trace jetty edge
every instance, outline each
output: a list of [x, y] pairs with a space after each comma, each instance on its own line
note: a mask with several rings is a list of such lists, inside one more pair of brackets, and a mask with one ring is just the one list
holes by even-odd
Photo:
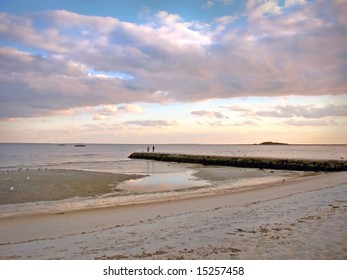
[[270, 169], [283, 170], [310, 171], [320, 172], [318, 171], [328, 172], [347, 171], [347, 161], [341, 160], [322, 160], [300, 159], [291, 159], [269, 158], [247, 157], [218, 156], [210, 155], [175, 154], [165, 153], [133, 152], [129, 157], [131, 159], [141, 159], [161, 161], [183, 163], [192, 163], [205, 165], [228, 166], [248, 168]]

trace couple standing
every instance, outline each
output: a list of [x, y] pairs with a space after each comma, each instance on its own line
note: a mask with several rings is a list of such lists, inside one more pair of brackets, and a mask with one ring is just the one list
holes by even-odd
[[[150, 150], [150, 146], [148, 144], [147, 148], [147, 152], [151, 151]], [[153, 154], [155, 151], [155, 147], [153, 144], [152, 148]]]

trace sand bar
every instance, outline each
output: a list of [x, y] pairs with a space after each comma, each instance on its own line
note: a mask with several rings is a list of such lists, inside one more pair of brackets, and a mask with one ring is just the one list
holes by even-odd
[[302, 259], [347, 259], [347, 172], [340, 172], [300, 178], [282, 183], [278, 183], [236, 192], [161, 202], [140, 204], [72, 212], [59, 215], [42, 215], [1, 219], [0, 240], [0, 256], [4, 259], [142, 259]]

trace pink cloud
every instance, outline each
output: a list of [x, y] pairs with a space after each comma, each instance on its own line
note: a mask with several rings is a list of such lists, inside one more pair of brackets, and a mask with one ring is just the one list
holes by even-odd
[[[22, 15], [0, 14], [0, 34], [4, 40], [28, 49], [34, 49], [33, 53], [9, 48], [0, 48], [0, 117], [5, 118], [27, 117], [47, 114], [53, 111], [89, 106], [129, 104], [137, 102], [156, 102], [165, 104], [171, 102], [192, 102], [216, 98], [229, 98], [245, 96], [326, 95], [346, 94], [347, 90], [346, 38], [347, 34], [344, 13], [347, 9], [347, 3], [342, 1], [330, 3], [332, 1], [308, 2], [300, 8], [282, 7], [280, 13], [276, 1], [249, 1], [247, 19], [242, 27], [224, 22], [236, 22], [238, 18], [223, 18], [216, 26], [186, 21], [182, 17], [163, 11], [156, 14], [152, 21], [142, 25], [120, 21], [114, 18], [78, 15], [67, 11], [51, 11], [43, 13]], [[99, 71], [124, 73], [131, 76], [132, 80], [110, 79], [87, 75], [89, 67]], [[261, 17], [252, 17], [252, 13], [256, 8]], [[41, 28], [37, 27], [41, 20]]]
[[217, 118], [219, 119], [228, 118], [227, 116], [218, 111], [206, 110], [198, 110], [196, 111], [192, 111], [191, 113], [192, 115], [202, 117]]

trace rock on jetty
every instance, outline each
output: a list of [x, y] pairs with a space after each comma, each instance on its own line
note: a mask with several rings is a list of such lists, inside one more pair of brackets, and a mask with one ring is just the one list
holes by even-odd
[[347, 171], [347, 161], [341, 160], [316, 160], [294, 159], [261, 158], [251, 157], [236, 157], [224, 156], [202, 155], [177, 154], [159, 153], [153, 153], [135, 152], [128, 157], [132, 159], [144, 159], [162, 161], [184, 163], [193, 163], [207, 165], [232, 166], [236, 167], [268, 169], [290, 170], [307, 171], [322, 171], [326, 172]]

